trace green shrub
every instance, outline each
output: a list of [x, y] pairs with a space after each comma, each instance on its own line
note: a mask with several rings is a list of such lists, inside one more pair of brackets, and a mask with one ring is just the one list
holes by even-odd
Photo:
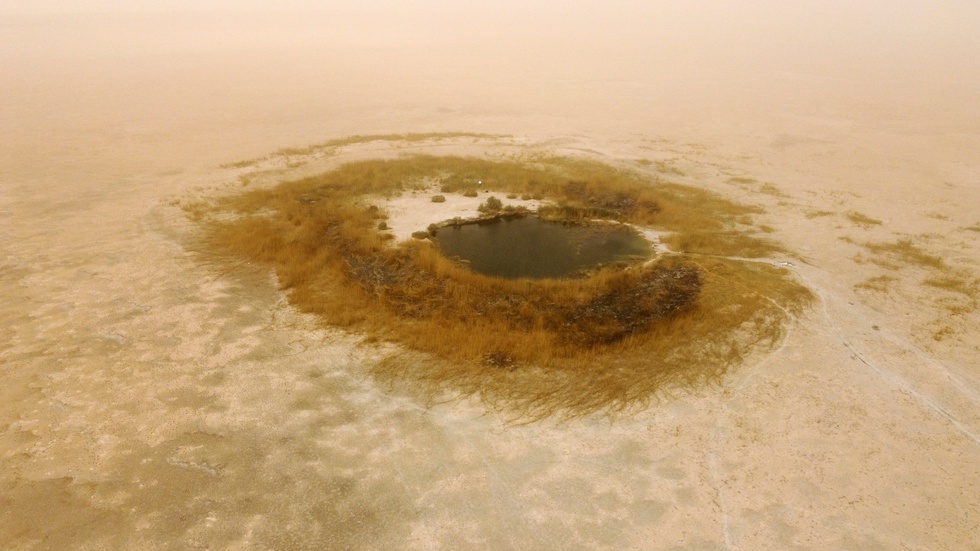
[[443, 203], [447, 200], [446, 199], [443, 195], [436, 195], [431, 198], [432, 203]]

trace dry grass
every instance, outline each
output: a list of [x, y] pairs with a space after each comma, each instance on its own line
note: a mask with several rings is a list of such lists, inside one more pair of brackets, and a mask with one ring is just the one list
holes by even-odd
[[885, 256], [911, 266], [917, 266], [925, 268], [943, 269], [947, 266], [940, 257], [928, 253], [907, 239], [890, 242], [866, 243], [863, 246], [873, 254]]
[[682, 170], [673, 165], [666, 161], [656, 161], [655, 165], [658, 172], [662, 174], [666, 174], [678, 176], [684, 176], [685, 174]]
[[746, 233], [732, 230], [725, 232], [706, 232], [694, 231], [673, 233], [661, 238], [664, 243], [673, 250], [679, 252], [731, 257], [754, 258], [764, 258], [784, 251], [777, 243], [771, 240], [750, 235]]
[[762, 193], [783, 198], [787, 198], [790, 197], [781, 190], [774, 184], [770, 182], [766, 182], [758, 189]]
[[946, 325], [939, 328], [933, 332], [932, 337], [934, 341], [939, 342], [943, 341], [950, 337], [955, 335], [956, 333], [950, 326]]
[[890, 289], [890, 285], [898, 279], [887, 275], [879, 275], [867, 279], [854, 285], [855, 288], [860, 289], [864, 289], [879, 292], [887, 293]]
[[452, 132], [450, 133], [417, 133], [395, 134], [359, 135], [350, 136], [301, 147], [284, 148], [276, 151], [274, 155], [291, 156], [308, 155], [319, 151], [333, 149], [341, 147], [378, 141], [385, 142], [398, 141], [412, 143], [424, 141], [439, 141], [447, 139], [470, 138], [484, 139], [489, 138], [502, 138], [508, 136], [460, 132]]
[[866, 229], [873, 227], [871, 226], [881, 225], [882, 221], [867, 216], [859, 212], [853, 211], [849, 211], [846, 216], [852, 223]]
[[[202, 251], [236, 262], [244, 259], [273, 268], [291, 303], [330, 324], [361, 332], [370, 340], [395, 341], [405, 350], [381, 363], [374, 372], [381, 379], [410, 382], [435, 396], [444, 391], [480, 395], [488, 403], [525, 418], [619, 411], [644, 404], [664, 388], [712, 383], [754, 350], [774, 345], [783, 334], [787, 319], [801, 313], [814, 297], [782, 268], [727, 257], [764, 257], [780, 250], [776, 243], [734, 231], [736, 220], [759, 211], [697, 189], [647, 180], [637, 174], [590, 161], [548, 157], [519, 162], [469, 158], [422, 156], [351, 163], [323, 174], [218, 200], [212, 205], [188, 206], [189, 214], [205, 221]], [[426, 179], [437, 179], [444, 192], [473, 191], [480, 180], [483, 190], [546, 197], [567, 215], [602, 216], [675, 233], [670, 246], [692, 254], [663, 256], [650, 264], [622, 270], [605, 269], [580, 280], [505, 280], [478, 275], [440, 256], [426, 240], [391, 246], [378, 229], [384, 213], [371, 203], [373, 197], [399, 194]]]
[[947, 291], [964, 295], [968, 297], [976, 297], [978, 293], [978, 284], [976, 281], [972, 282], [963, 277], [943, 275], [933, 277], [929, 277], [923, 281], [924, 284], [933, 287]]
[[440, 141], [448, 139], [470, 138], [477, 139], [496, 139], [510, 137], [506, 135], [486, 134], [462, 132], [447, 132], [443, 133], [418, 133], [394, 134], [354, 135], [325, 141], [320, 143], [299, 147], [282, 148], [267, 156], [239, 161], [220, 165], [223, 168], [248, 168], [277, 157], [290, 157], [305, 156], [325, 151], [331, 151], [342, 147], [373, 142], [400, 142], [415, 143], [425, 141]]
[[[912, 268], [929, 275], [922, 280], [922, 285], [943, 292], [938, 295], [933, 294], [934, 303], [945, 310], [940, 320], [948, 320], [948, 315], [963, 315], [976, 311], [980, 306], [980, 279], [973, 276], [971, 270], [964, 268], [957, 268], [948, 264], [939, 256], [928, 253], [908, 239], [903, 239], [892, 242], [864, 243], [863, 246], [873, 255], [867, 260], [896, 272]], [[897, 278], [881, 274], [856, 285], [855, 288], [886, 292]], [[952, 334], [952, 330], [947, 326], [933, 336], [939, 341]], [[865, 259], [859, 254], [855, 260], [862, 263]]]
[[256, 158], [252, 159], [243, 160], [235, 162], [227, 163], [220, 165], [220, 168], [245, 168], [254, 166], [266, 158]]
[[810, 219], [835, 215], [836, 213], [832, 211], [822, 210], [813, 210], [805, 212], [806, 219]]

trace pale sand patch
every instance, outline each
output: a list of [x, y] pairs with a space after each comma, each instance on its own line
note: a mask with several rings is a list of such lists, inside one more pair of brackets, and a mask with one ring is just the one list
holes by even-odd
[[[481, 190], [476, 197], [467, 197], [459, 193], [444, 193], [434, 186], [424, 190], [405, 192], [400, 196], [377, 202], [378, 206], [390, 216], [386, 222], [398, 242], [411, 238], [413, 232], [426, 230], [430, 224], [446, 221], [457, 217], [465, 219], [475, 218], [481, 215], [477, 207], [493, 195], [502, 201], [505, 205], [522, 206], [530, 210], [536, 210], [542, 203], [534, 200], [508, 199], [505, 193], [493, 190]], [[431, 198], [439, 194], [445, 198], [445, 202], [439, 203], [432, 202]]]
[[[489, 197], [494, 196], [502, 200], [505, 206], [510, 205], [523, 207], [533, 212], [549, 201], [525, 200], [519, 198], [509, 199], [506, 194], [493, 190], [482, 190], [477, 197], [467, 197], [459, 193], [442, 193], [436, 186], [427, 189], [408, 192], [394, 198], [378, 198], [365, 202], [377, 205], [388, 215], [386, 231], [394, 236], [396, 242], [402, 242], [412, 238], [413, 232], [426, 230], [430, 224], [439, 223], [456, 218], [471, 219], [478, 217], [482, 214], [477, 208]], [[652, 244], [656, 252], [670, 252], [669, 248], [660, 239], [670, 233], [649, 228], [634, 226], [634, 228]], [[442, 195], [446, 201], [441, 203], [435, 203], [430, 200], [434, 195]]]

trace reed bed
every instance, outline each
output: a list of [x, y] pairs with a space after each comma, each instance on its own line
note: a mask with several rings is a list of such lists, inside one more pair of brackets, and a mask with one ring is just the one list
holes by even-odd
[[[329, 172], [216, 200], [202, 218], [200, 205], [188, 209], [203, 221], [202, 252], [232, 262], [248, 261], [273, 269], [290, 302], [302, 311], [316, 314], [324, 323], [363, 333], [368, 341], [396, 342], [401, 352], [389, 356], [373, 370], [380, 379], [411, 384], [432, 396], [478, 394], [490, 405], [525, 419], [621, 411], [644, 405], [661, 391], [714, 383], [752, 352], [777, 344], [789, 319], [802, 313], [814, 296], [783, 269], [744, 258], [763, 258], [782, 251], [777, 243], [744, 230], [746, 217], [761, 211], [695, 188], [665, 183], [638, 173], [587, 160], [552, 157], [506, 160], [459, 157], [418, 156], [350, 163]], [[443, 194], [470, 193], [479, 187], [506, 195], [542, 197], [550, 202], [547, 216], [578, 219], [601, 217], [672, 232], [668, 243], [681, 254], [663, 254], [647, 264], [597, 270], [585, 279], [507, 280], [479, 275], [441, 256], [426, 239], [392, 245], [377, 198], [390, 197], [432, 181], [438, 182]]]

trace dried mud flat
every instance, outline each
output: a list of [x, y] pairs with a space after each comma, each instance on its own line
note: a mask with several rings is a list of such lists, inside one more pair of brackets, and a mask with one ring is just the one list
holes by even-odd
[[[974, 173], [962, 175], [974, 185], [933, 184], [927, 199], [912, 203], [899, 197], [900, 189], [875, 184], [888, 175], [865, 168], [820, 176], [821, 143], [734, 153], [665, 140], [609, 140], [557, 136], [373, 141], [301, 155], [274, 156], [253, 165], [157, 177], [155, 185], [117, 186], [59, 211], [56, 189], [4, 195], [0, 366], [0, 546], [6, 549], [190, 548], [225, 549], [608, 549], [973, 548], [979, 544], [980, 486], [980, 376], [975, 369], [980, 341], [976, 294], [922, 283], [938, 270], [862, 244], [912, 239], [921, 253], [943, 258], [942, 269], [970, 285], [980, 274], [975, 206], [980, 204]], [[672, 394], [628, 416], [514, 424], [474, 400], [426, 403], [406, 388], [381, 387], [366, 373], [387, 350], [359, 345], [357, 336], [322, 328], [290, 307], [268, 273], [224, 272], [185, 246], [195, 227], [180, 208], [181, 201], [234, 191], [242, 174], [265, 171], [248, 185], [263, 185], [285, 175], [316, 171], [347, 160], [410, 153], [504, 155], [523, 151], [581, 155], [654, 173], [766, 208], [760, 218], [795, 256], [781, 259], [820, 297], [812, 312], [795, 323], [776, 351], [750, 358], [719, 386]], [[865, 187], [837, 183], [854, 175]]]
[[[980, 76], [979, 22], [972, 2], [576, 2], [367, 2], [138, 2], [44, 0], [0, 3], [0, 338], [0, 550], [126, 549], [609, 549], [980, 549]], [[519, 424], [471, 399], [428, 403], [408, 386], [391, 388], [368, 373], [392, 347], [361, 346], [359, 336], [322, 328], [290, 306], [269, 273], [214, 264], [186, 245], [197, 227], [180, 206], [215, 194], [256, 186], [352, 160], [417, 153], [578, 155], [647, 172], [765, 209], [754, 221], [794, 254], [779, 259], [818, 299], [772, 352], [750, 357], [716, 386], [666, 395], [629, 415]], [[460, 203], [433, 204], [423, 195], [405, 198], [400, 236], [409, 237], [416, 223], [453, 214]], [[305, 145], [346, 135], [419, 132], [412, 138], [342, 141], [318, 150]]]

